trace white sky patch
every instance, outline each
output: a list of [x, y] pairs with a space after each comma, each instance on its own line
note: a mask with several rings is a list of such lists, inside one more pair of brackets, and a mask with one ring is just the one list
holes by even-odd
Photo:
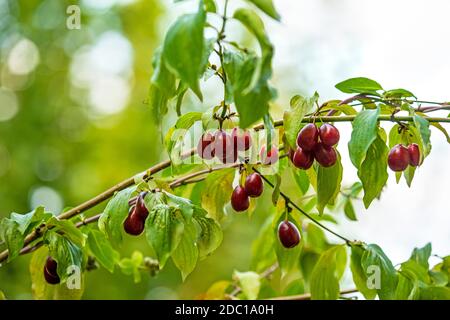
[[39, 63], [39, 51], [36, 45], [29, 39], [23, 38], [14, 45], [9, 53], [7, 64], [10, 72], [17, 75], [25, 75], [30, 73], [36, 68]]

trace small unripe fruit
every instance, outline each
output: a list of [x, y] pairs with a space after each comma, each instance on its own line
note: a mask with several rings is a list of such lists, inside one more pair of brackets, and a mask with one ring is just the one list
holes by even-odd
[[144, 199], [148, 192], [141, 192], [138, 197], [137, 200], [134, 212], [135, 216], [136, 215], [143, 220], [144, 220], [148, 217], [149, 213], [149, 212], [145, 205], [145, 201]]
[[44, 277], [47, 283], [52, 284], [56, 284], [60, 283], [60, 279], [57, 273], [57, 263], [54, 259], [49, 256], [46, 261], [44, 268]]
[[305, 151], [300, 147], [298, 147], [296, 151], [294, 153], [292, 159], [292, 163], [293, 163], [295, 167], [306, 170], [310, 168], [312, 165], [314, 161], [314, 157], [312, 153], [307, 151]]
[[143, 219], [139, 217], [136, 213], [136, 207], [131, 207], [130, 210], [128, 217], [126, 219], [123, 224], [125, 232], [130, 235], [137, 236], [141, 234], [144, 230], [145, 228], [145, 224]]
[[259, 197], [263, 192], [264, 187], [263, 185], [263, 181], [261, 177], [258, 173], [251, 173], [246, 179], [245, 184], [245, 188], [244, 188], [248, 196], [253, 197]]
[[334, 126], [330, 124], [326, 123], [319, 128], [319, 135], [321, 143], [327, 146], [331, 147], [335, 145], [339, 142], [340, 136], [338, 129]]
[[274, 164], [278, 161], [279, 157], [278, 150], [274, 144], [269, 152], [266, 151], [266, 147], [265, 145], [261, 147], [260, 154], [261, 163], [265, 165], [269, 165]]
[[393, 147], [389, 153], [388, 158], [388, 164], [391, 170], [398, 172], [403, 171], [407, 168], [410, 162], [410, 158], [408, 149], [404, 146], [400, 144], [398, 144]]
[[288, 221], [283, 221], [279, 224], [278, 229], [278, 233], [279, 239], [282, 245], [286, 248], [292, 248], [298, 245], [300, 241], [300, 234], [297, 228], [292, 222]]
[[314, 156], [318, 163], [323, 167], [330, 167], [334, 165], [336, 163], [337, 159], [337, 155], [336, 150], [332, 147], [327, 146], [322, 144], [323, 143], [318, 143], [314, 149]]
[[200, 157], [204, 159], [208, 160], [212, 159], [215, 155], [214, 146], [214, 136], [210, 133], [204, 133], [198, 143], [197, 148], [197, 152]]
[[234, 128], [231, 135], [234, 146], [237, 151], [247, 151], [251, 146], [252, 141], [251, 137], [250, 132], [246, 130], [242, 130], [238, 128]]
[[420, 164], [420, 151], [419, 146], [415, 143], [408, 145], [408, 150], [410, 159], [409, 164], [414, 167], [419, 166]]
[[318, 142], [319, 132], [319, 131], [315, 124], [310, 123], [303, 127], [299, 133], [297, 139], [297, 143], [299, 147], [306, 151], [312, 151], [315, 147]]
[[237, 186], [234, 190], [231, 197], [231, 204], [234, 210], [238, 212], [246, 211], [249, 207], [250, 202], [249, 201], [249, 197], [245, 190], [242, 186]]

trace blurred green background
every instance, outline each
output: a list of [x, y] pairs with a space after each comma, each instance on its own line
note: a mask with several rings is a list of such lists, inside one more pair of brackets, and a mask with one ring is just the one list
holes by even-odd
[[[83, 202], [118, 182], [139, 172], [167, 157], [163, 150], [159, 128], [153, 127], [146, 100], [151, 70], [152, 53], [162, 40], [163, 33], [160, 29], [161, 17], [169, 12], [156, 0], [134, 1], [79, 1], [82, 17], [81, 30], [69, 30], [66, 26], [67, 8], [73, 1], [51, 0], [1, 0], [0, 5], [0, 41], [1, 45], [0, 84], [0, 217], [8, 216], [12, 212], [25, 213], [41, 203], [54, 213]], [[113, 275], [102, 269], [88, 272], [84, 299], [144, 299], [193, 298], [207, 289], [215, 280], [229, 279], [234, 269], [248, 270], [252, 243], [265, 211], [251, 221], [245, 216], [235, 218], [227, 228], [224, 243], [212, 257], [202, 262], [183, 284], [178, 270], [170, 263], [156, 278], [144, 275], [142, 283], [134, 284], [132, 277], [124, 276], [118, 269]], [[31, 299], [31, 284], [28, 269], [30, 254], [0, 268], [0, 288], [8, 299]], [[150, 250], [145, 240], [128, 238], [121, 252], [128, 257], [136, 248], [149, 255]], [[92, 215], [101, 212], [102, 205], [85, 214]]]

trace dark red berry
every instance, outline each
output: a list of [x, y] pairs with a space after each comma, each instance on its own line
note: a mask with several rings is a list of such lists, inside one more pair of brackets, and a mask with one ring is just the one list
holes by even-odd
[[336, 163], [337, 159], [337, 155], [336, 150], [332, 147], [327, 146], [322, 144], [323, 143], [318, 143], [314, 149], [314, 157], [319, 164], [323, 167], [330, 167], [334, 165]]
[[212, 159], [215, 155], [214, 146], [214, 136], [210, 133], [204, 133], [198, 143], [197, 148], [197, 152], [200, 157], [204, 159], [208, 160]]
[[408, 149], [404, 146], [400, 144], [396, 144], [390, 151], [388, 157], [388, 164], [391, 170], [398, 172], [403, 171], [407, 168], [410, 162], [410, 158]]
[[231, 204], [234, 210], [238, 212], [246, 211], [249, 207], [249, 197], [245, 190], [242, 186], [237, 186], [234, 190], [231, 197]]
[[319, 135], [321, 143], [327, 146], [331, 147], [335, 145], [339, 142], [340, 136], [338, 129], [334, 126], [330, 124], [326, 123], [319, 128]]
[[409, 163], [410, 165], [415, 167], [419, 165], [420, 163], [420, 151], [419, 146], [415, 143], [408, 145], [408, 150], [410, 159]]
[[298, 147], [296, 151], [294, 153], [292, 159], [292, 163], [293, 163], [295, 167], [306, 170], [310, 168], [312, 165], [314, 161], [314, 156], [311, 152], [305, 151], [300, 147]]
[[238, 152], [239, 151], [246, 151], [250, 148], [252, 141], [251, 137], [250, 132], [246, 130], [242, 130], [238, 128], [234, 128], [231, 135], [234, 145]]
[[317, 129], [316, 125], [311, 123], [312, 124], [308, 124], [302, 128], [298, 135], [297, 139], [297, 143], [299, 147], [306, 151], [312, 151], [318, 142], [319, 132], [318, 127]]
[[137, 199], [136, 206], [134, 212], [137, 216], [143, 220], [144, 220], [148, 217], [149, 213], [149, 212], [146, 206], [145, 205], [145, 201], [144, 199], [148, 192], [141, 192], [138, 197]]
[[222, 130], [218, 130], [215, 134], [214, 139], [214, 143], [215, 155], [221, 162], [226, 164], [229, 163], [234, 163], [237, 159], [237, 150], [233, 144], [233, 139], [226, 132]]
[[247, 177], [245, 183], [245, 190], [248, 196], [253, 197], [259, 197], [263, 192], [264, 187], [262, 178], [261, 177], [258, 173], [253, 173], [248, 176]]
[[145, 226], [144, 220], [137, 215], [136, 212], [136, 207], [131, 207], [130, 210], [128, 217], [126, 219], [123, 224], [124, 225], [124, 229], [126, 233], [134, 236], [140, 235], [144, 230]]
[[297, 228], [292, 222], [288, 221], [283, 221], [279, 224], [278, 229], [278, 233], [279, 239], [282, 245], [286, 248], [292, 248], [298, 245], [300, 241], [300, 234]]
[[52, 284], [56, 284], [60, 283], [60, 279], [57, 272], [57, 263], [54, 259], [49, 256], [46, 261], [44, 268], [44, 277], [47, 283]]
[[266, 151], [266, 147], [265, 145], [261, 147], [260, 154], [261, 163], [267, 165], [275, 164], [278, 161], [279, 157], [278, 150], [275, 145], [272, 146], [270, 151], [268, 152]]

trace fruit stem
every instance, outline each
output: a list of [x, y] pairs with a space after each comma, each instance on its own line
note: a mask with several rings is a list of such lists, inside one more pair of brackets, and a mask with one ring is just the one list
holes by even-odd
[[[341, 239], [345, 241], [346, 245], [350, 245], [352, 241], [332, 230], [327, 227], [318, 221], [309, 214], [302, 209], [289, 198], [284, 192], [280, 191], [280, 195], [285, 199], [286, 205], [291, 205], [301, 213], [311, 220], [312, 221], [317, 225], [330, 233]], [[254, 166], [252, 169], [261, 176], [261, 177], [267, 184], [273, 188], [275, 188], [274, 184], [257, 170]]]

